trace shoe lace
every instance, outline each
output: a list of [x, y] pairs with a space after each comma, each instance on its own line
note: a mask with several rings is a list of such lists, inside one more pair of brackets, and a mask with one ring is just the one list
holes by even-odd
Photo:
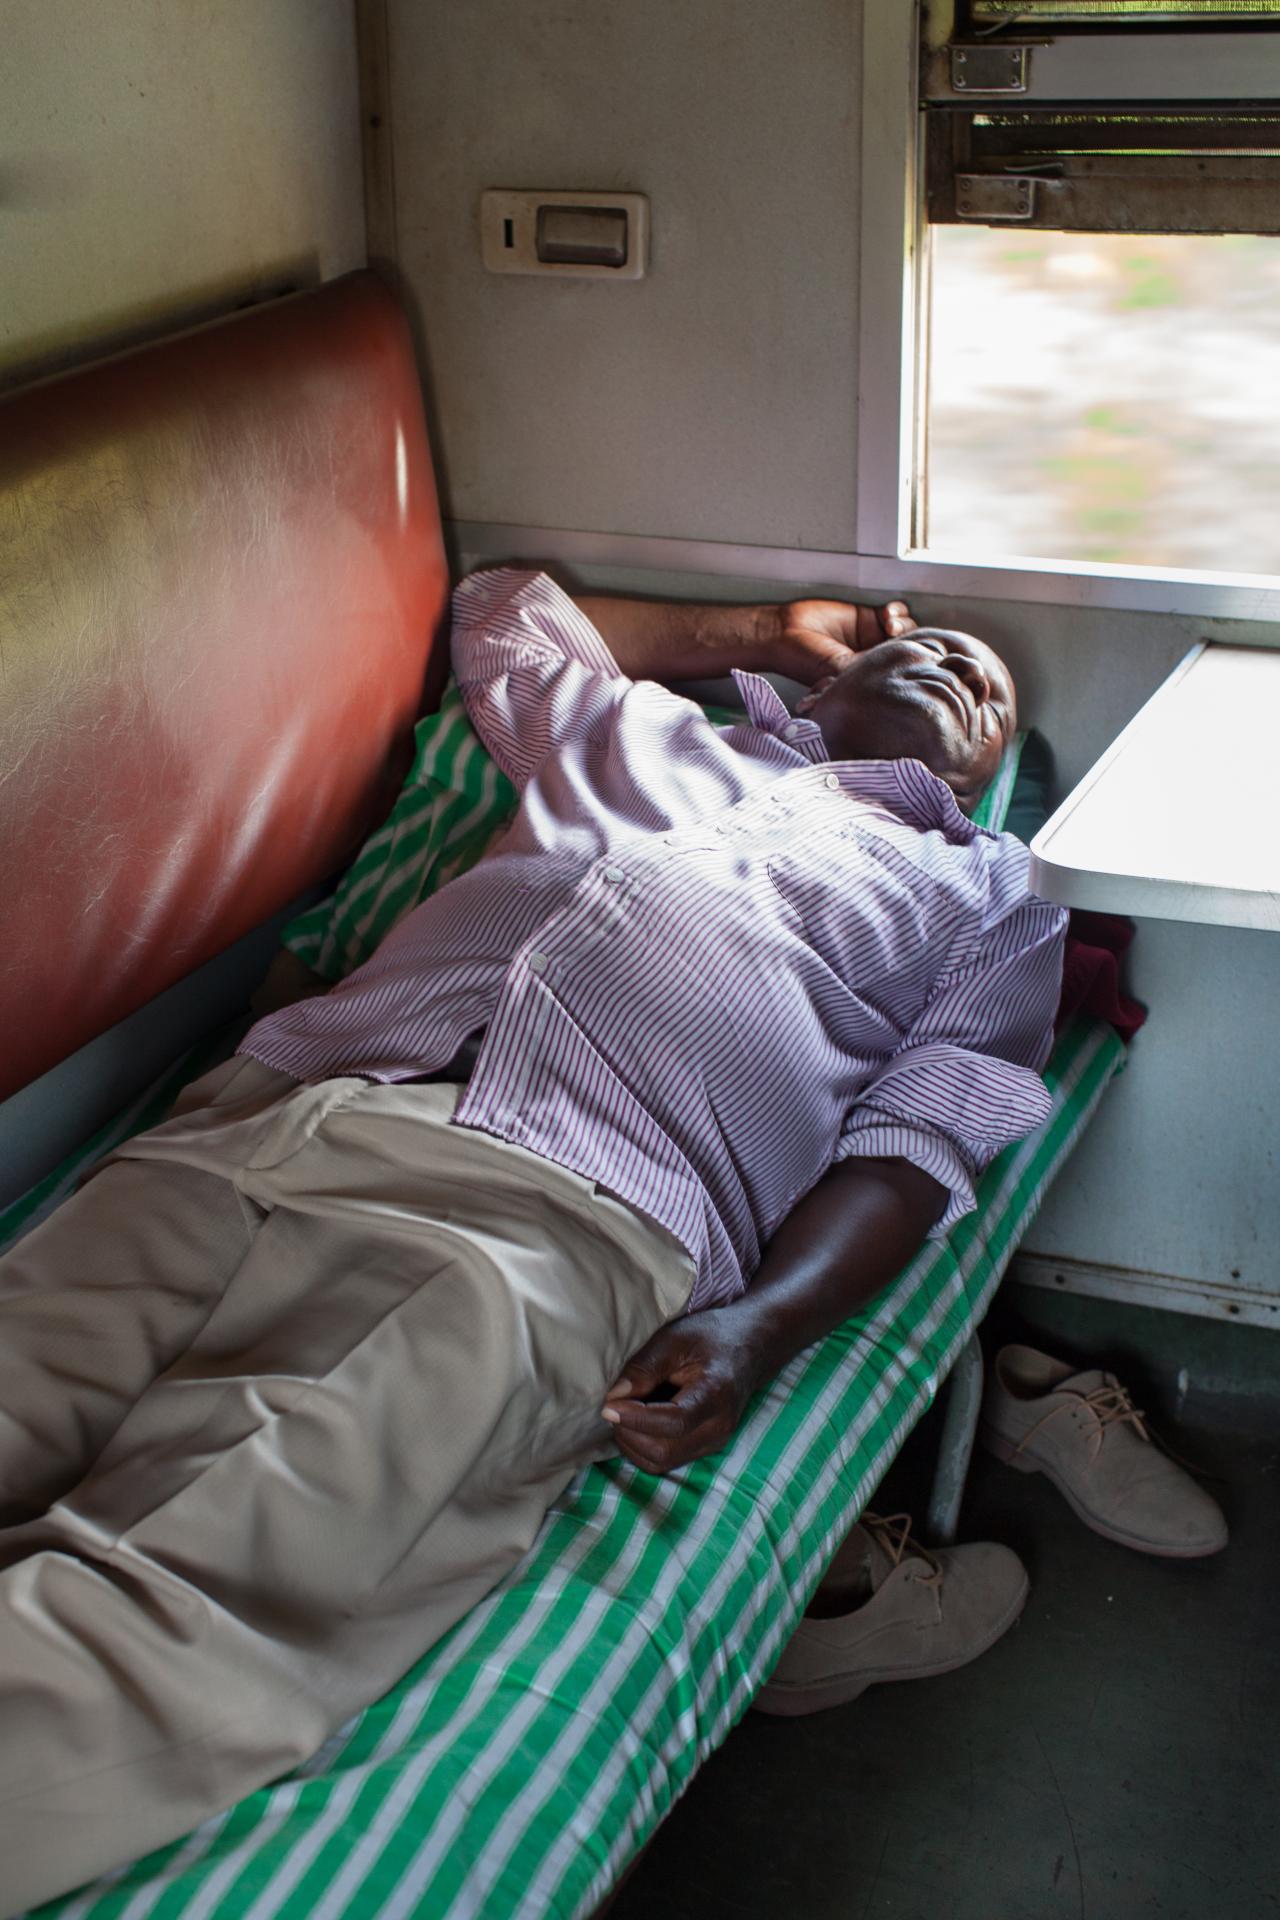
[[[1223, 1479], [1176, 1451], [1150, 1423], [1144, 1411], [1135, 1407], [1126, 1389], [1117, 1382], [1113, 1381], [1086, 1394], [1078, 1394], [1071, 1390], [1072, 1398], [1080, 1404], [1092, 1407], [1098, 1419], [1094, 1434], [1093, 1458], [1097, 1458], [1105, 1439], [1105, 1429], [1112, 1424], [1132, 1424], [1142, 1439], [1155, 1445], [1167, 1458], [1199, 1478], [1212, 1481]], [[1046, 1413], [1022, 1438], [1015, 1449], [1017, 1454], [1054, 1415], [1065, 1410], [1071, 1402], [1063, 1401]]]
[[1071, 1389], [1062, 1390], [1069, 1396], [1050, 1409], [1024, 1434], [1015, 1451], [1020, 1452], [1039, 1431], [1058, 1414], [1069, 1409], [1073, 1404], [1091, 1409], [1097, 1419], [1093, 1435], [1093, 1455], [1096, 1459], [1104, 1443], [1108, 1426], [1131, 1425], [1143, 1441], [1151, 1442], [1153, 1438], [1143, 1410], [1135, 1407], [1127, 1388], [1112, 1379], [1084, 1394]]
[[908, 1553], [923, 1560], [931, 1571], [915, 1577], [923, 1584], [936, 1587], [942, 1580], [942, 1568], [935, 1556], [911, 1535], [912, 1517], [906, 1513], [882, 1516], [867, 1510], [861, 1516], [862, 1524], [890, 1559], [891, 1567], [896, 1570]]

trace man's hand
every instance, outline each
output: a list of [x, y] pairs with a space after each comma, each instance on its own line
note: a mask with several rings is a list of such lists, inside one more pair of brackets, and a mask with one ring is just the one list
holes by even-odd
[[794, 1355], [840, 1324], [891, 1281], [916, 1251], [946, 1204], [947, 1189], [904, 1159], [853, 1159], [835, 1164], [800, 1201], [771, 1239], [746, 1294], [727, 1305], [695, 1312], [664, 1326], [626, 1363], [625, 1374], [606, 1395], [604, 1411], [624, 1456], [649, 1472], [664, 1473], [727, 1445], [756, 1389], [776, 1376]]
[[725, 1446], [740, 1423], [748, 1401], [767, 1371], [762, 1358], [733, 1306], [696, 1312], [666, 1325], [628, 1361], [625, 1377], [616, 1383], [605, 1400], [604, 1417], [613, 1425], [619, 1451], [636, 1465], [652, 1473], [663, 1474]]
[[916, 625], [905, 602], [893, 601], [879, 609], [833, 601], [813, 599], [794, 602], [779, 608], [780, 628], [768, 669], [810, 685], [837, 675], [851, 663], [856, 654], [913, 631]]

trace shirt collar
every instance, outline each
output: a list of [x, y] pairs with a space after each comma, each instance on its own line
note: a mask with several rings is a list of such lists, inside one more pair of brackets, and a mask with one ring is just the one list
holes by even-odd
[[976, 825], [960, 809], [952, 790], [920, 760], [904, 758], [878, 761], [847, 761], [832, 763], [841, 776], [841, 786], [860, 800], [880, 802], [920, 831], [941, 830], [949, 842], [967, 846], [977, 839], [997, 837]]
[[732, 675], [743, 701], [748, 720], [757, 729], [778, 738], [811, 763], [829, 763], [839, 775], [842, 788], [858, 799], [884, 804], [919, 830], [940, 829], [952, 843], [969, 844], [980, 835], [991, 837], [962, 813], [949, 786], [920, 761], [912, 759], [832, 762], [819, 726], [810, 719], [792, 716], [772, 684], [761, 675], [734, 668]]
[[811, 762], [828, 762], [830, 757], [818, 725], [810, 719], [791, 715], [785, 704], [770, 682], [761, 675], [734, 668], [732, 675], [743, 701], [748, 720], [756, 728], [781, 740]]

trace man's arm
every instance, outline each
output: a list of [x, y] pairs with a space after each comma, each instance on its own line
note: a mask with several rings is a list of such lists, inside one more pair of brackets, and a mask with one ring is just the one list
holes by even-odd
[[[797, 1352], [827, 1334], [887, 1286], [916, 1252], [946, 1206], [949, 1190], [906, 1160], [855, 1159], [834, 1164], [799, 1203], [770, 1241], [748, 1291], [732, 1304], [691, 1314], [662, 1328], [633, 1358], [605, 1404], [605, 1418], [614, 1425], [620, 1452], [642, 1468], [659, 1474], [723, 1447], [737, 1427], [752, 1393], [775, 1376]], [[643, 1396], [670, 1392], [671, 1397], [647, 1402]]]
[[[852, 1106], [832, 1165], [776, 1232], [744, 1297], [728, 1305], [689, 1315], [663, 1329], [631, 1361], [605, 1403], [624, 1455], [651, 1471], [667, 1471], [726, 1444], [754, 1391], [805, 1345], [821, 1337], [887, 1285], [935, 1229], [948, 1227], [975, 1204], [973, 1183], [1001, 1146], [1030, 1132], [1045, 1119], [1050, 1102], [1037, 1070], [1048, 1057], [1060, 982], [1065, 912], [1025, 893], [1026, 853], [1008, 848], [992, 870], [988, 911], [980, 938], [962, 931], [954, 957], [908, 1036]], [[663, 1398], [642, 1406], [643, 1396], [657, 1391]]]
[[603, 637], [620, 669], [630, 678], [673, 682], [719, 678], [735, 668], [782, 674], [807, 684], [847, 666], [855, 653], [912, 630], [914, 623], [904, 602], [894, 601], [880, 609], [824, 600], [737, 606], [677, 603], [592, 595], [573, 595], [574, 602]]
[[452, 661], [470, 717], [486, 748], [520, 790], [548, 756], [599, 723], [635, 679], [671, 680], [715, 678], [735, 667], [783, 673], [810, 684], [838, 671], [860, 649], [913, 625], [901, 602], [876, 611], [820, 600], [778, 606], [728, 607], [628, 600], [604, 596], [570, 597], [545, 574], [498, 568], [469, 576], [453, 594]]

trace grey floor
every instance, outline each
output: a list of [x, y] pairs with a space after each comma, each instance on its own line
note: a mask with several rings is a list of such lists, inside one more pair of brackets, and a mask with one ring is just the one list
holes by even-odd
[[[1280, 1912], [1280, 1336], [1188, 1325], [1205, 1380], [1230, 1381], [1233, 1351], [1243, 1379], [1271, 1378], [1273, 1398], [1254, 1392], [1244, 1408], [1206, 1392], [1197, 1425], [1178, 1426], [1177, 1448], [1208, 1470], [1233, 1529], [1230, 1549], [1210, 1561], [1176, 1564], [1143, 1557], [1102, 1540], [1078, 1522], [1048, 1483], [979, 1457], [972, 1472], [960, 1537], [1001, 1539], [1019, 1551], [1032, 1576], [1032, 1596], [1020, 1623], [976, 1664], [942, 1679], [873, 1689], [851, 1705], [793, 1722], [749, 1714], [694, 1782], [608, 1911], [615, 1920], [1035, 1920], [1064, 1914], [1075, 1920], [1239, 1920]], [[918, 1500], [932, 1442], [927, 1422], [911, 1443], [875, 1506]], [[1145, 1321], [1102, 1310], [1074, 1334], [1141, 1347]], [[1165, 1321], [1145, 1357], [1156, 1375], [1171, 1333]], [[1158, 1405], [1160, 1380], [1145, 1382]]]

